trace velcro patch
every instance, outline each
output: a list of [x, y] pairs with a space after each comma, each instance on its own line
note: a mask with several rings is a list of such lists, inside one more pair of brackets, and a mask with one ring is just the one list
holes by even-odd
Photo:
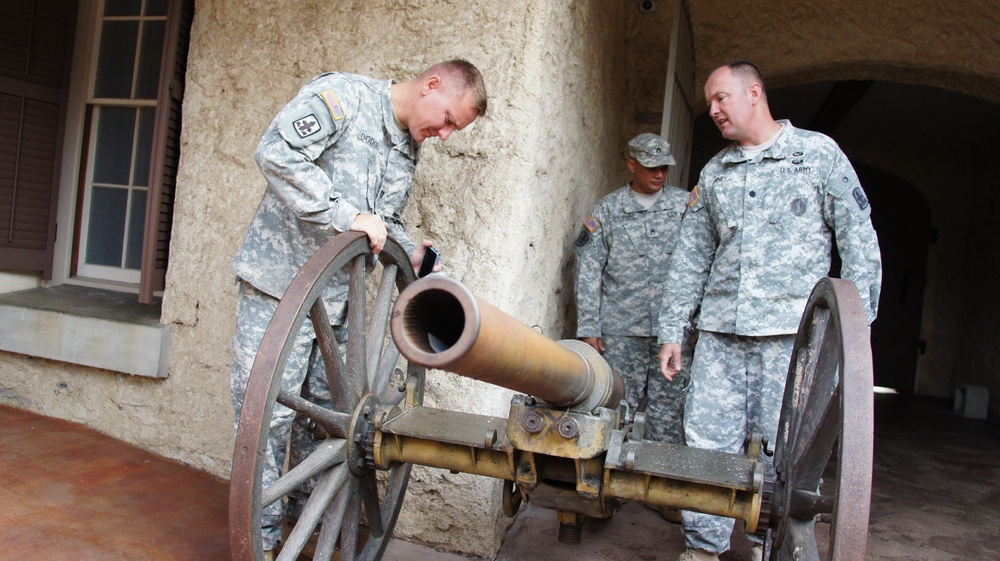
[[600, 223], [591, 215], [584, 220], [583, 225], [592, 235], [600, 226]]
[[335, 93], [333, 90], [327, 90], [321, 94], [321, 95], [330, 111], [331, 115], [335, 121], [341, 120], [346, 116]]
[[582, 229], [575, 243], [576, 247], [582, 248], [588, 244], [591, 238], [590, 234], [584, 229]]
[[865, 210], [869, 206], [869, 202], [864, 193], [861, 187], [856, 187], [852, 193], [855, 201], [858, 205], [861, 210]]
[[689, 195], [689, 199], [688, 204], [690, 208], [697, 204], [700, 199], [699, 186], [695, 185]]
[[305, 138], [322, 131], [322, 126], [314, 114], [310, 114], [293, 122], [293, 128], [300, 138]]

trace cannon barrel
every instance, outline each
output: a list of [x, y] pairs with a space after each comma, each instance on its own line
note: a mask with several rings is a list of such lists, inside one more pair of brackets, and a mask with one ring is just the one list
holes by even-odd
[[574, 340], [555, 341], [542, 335], [476, 296], [457, 280], [441, 275], [431, 275], [409, 285], [398, 297], [391, 316], [391, 334], [400, 352], [412, 363], [448, 371], [530, 395], [554, 406], [590, 411], [596, 407], [616, 408], [624, 395], [624, 383], [596, 350], [582, 342]]

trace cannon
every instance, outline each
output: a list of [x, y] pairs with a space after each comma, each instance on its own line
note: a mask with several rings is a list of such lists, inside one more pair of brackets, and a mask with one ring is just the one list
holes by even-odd
[[[524, 500], [557, 512], [561, 542], [578, 541], [584, 517], [609, 518], [628, 500], [737, 518], [765, 540], [765, 559], [851, 561], [865, 556], [871, 485], [873, 414], [871, 353], [865, 316], [856, 288], [849, 281], [822, 279], [814, 289], [799, 326], [782, 403], [777, 442], [767, 443], [757, 434], [748, 439], [744, 454], [723, 453], [643, 440], [644, 417], [622, 402], [623, 382], [596, 351], [579, 341], [552, 341], [475, 296], [459, 282], [439, 274], [416, 280], [405, 251], [392, 239], [374, 260], [364, 233], [337, 235], [306, 263], [286, 291], [265, 334], [251, 373], [237, 432], [230, 487], [230, 545], [235, 561], [260, 561], [263, 557], [259, 523], [262, 509], [312, 481], [310, 497], [283, 544], [278, 561], [296, 560], [318, 527], [313, 559], [380, 559], [387, 545], [402, 505], [412, 464], [503, 479], [503, 511], [513, 517]], [[427, 368], [446, 370], [514, 390], [507, 418], [436, 409], [422, 405]], [[280, 402], [317, 427], [319, 444], [311, 454], [266, 488], [262, 482], [263, 457], [273, 408]], [[328, 407], [282, 390], [279, 382], [292, 341], [306, 318], [313, 321], [333, 398]], [[343, 353], [338, 347], [321, 298], [323, 287], [342, 270], [348, 277], [348, 336]]]

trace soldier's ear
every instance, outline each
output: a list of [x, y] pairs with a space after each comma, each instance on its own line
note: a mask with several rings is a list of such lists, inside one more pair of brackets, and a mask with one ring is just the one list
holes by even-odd
[[750, 98], [752, 104], [755, 105], [760, 102], [763, 96], [762, 93], [762, 86], [758, 83], [753, 83], [748, 86], [748, 94]]
[[437, 89], [441, 87], [441, 77], [435, 74], [428, 77], [424, 80], [421, 90], [421, 94], [425, 96], [427, 95], [432, 91]]

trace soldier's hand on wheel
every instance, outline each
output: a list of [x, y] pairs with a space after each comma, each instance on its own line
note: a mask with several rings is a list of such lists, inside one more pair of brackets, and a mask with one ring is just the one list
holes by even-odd
[[387, 237], [387, 226], [380, 216], [372, 214], [359, 213], [354, 219], [349, 230], [363, 232], [369, 237], [371, 250], [376, 255], [381, 252], [384, 247]]
[[605, 349], [603, 338], [597, 337], [583, 337], [582, 341], [586, 343], [598, 351], [602, 354], [604, 353]]

